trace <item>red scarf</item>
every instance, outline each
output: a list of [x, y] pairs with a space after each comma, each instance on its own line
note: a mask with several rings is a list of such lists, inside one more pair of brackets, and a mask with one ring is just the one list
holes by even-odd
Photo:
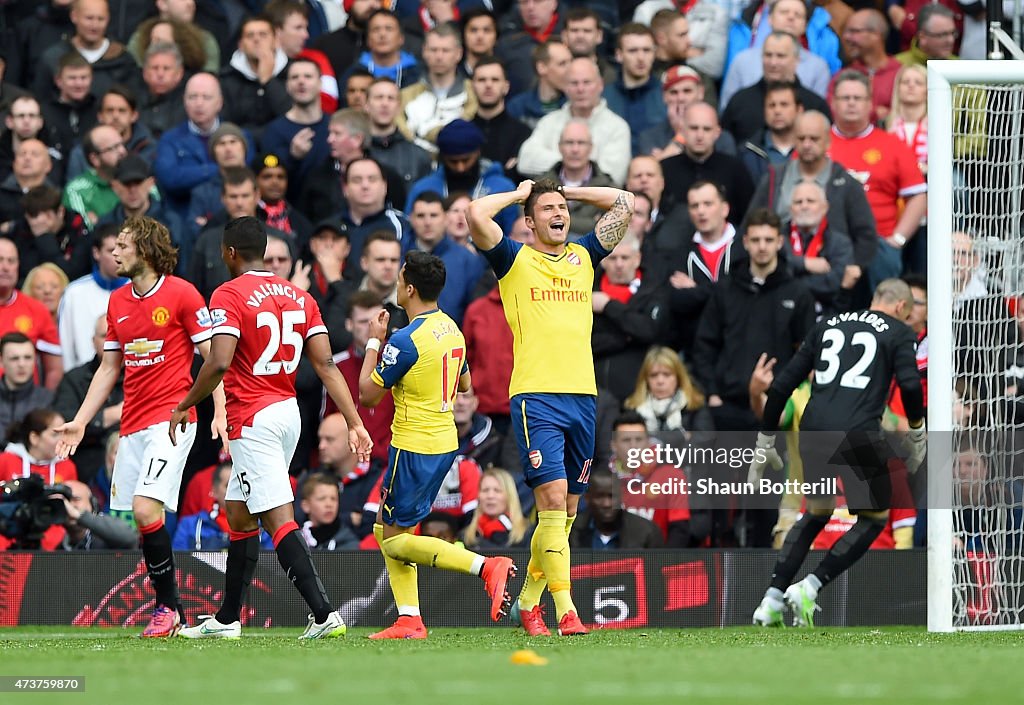
[[795, 225], [791, 226], [791, 244], [794, 255], [808, 257], [818, 257], [822, 249], [824, 242], [824, 233], [827, 227], [827, 218], [823, 218], [815, 234], [804, 252], [803, 240], [801, 234]]
[[506, 533], [510, 532], [512, 525], [511, 520], [505, 515], [501, 515], [497, 517], [491, 517], [481, 514], [478, 521], [477, 530], [478, 534], [488, 539], [497, 533]]
[[313, 279], [312, 284], [316, 286], [317, 289], [321, 294], [326, 295], [329, 284], [322, 272], [319, 263], [314, 263], [312, 269]]
[[534, 39], [539, 44], [544, 43], [553, 33], [559, 19], [558, 12], [554, 13], [548, 26], [544, 30], [537, 32], [529, 28], [524, 27], [524, 31]]
[[283, 199], [275, 204], [271, 204], [261, 200], [259, 204], [266, 213], [266, 225], [277, 229], [292, 235], [292, 229], [288, 215], [286, 202]]
[[908, 139], [906, 131], [906, 121], [901, 117], [897, 116], [894, 121], [889, 131], [894, 134], [904, 143], [910, 146], [920, 164], [927, 164], [927, 116], [925, 115], [918, 123], [912, 138]]
[[211, 512], [211, 517], [222, 532], [226, 534], [230, 533], [230, 528], [226, 512], [222, 512], [216, 502]]
[[641, 281], [641, 270], [637, 268], [634, 278], [630, 283], [622, 285], [612, 283], [609, 279], [607, 273], [603, 274], [600, 283], [600, 290], [604, 293], [608, 295], [610, 299], [624, 304], [628, 302], [638, 289]]
[[675, 4], [679, 12], [686, 15], [692, 10], [699, 0], [677, 0]]
[[[428, 31], [436, 26], [436, 22], [427, 9], [426, 6], [421, 4], [418, 14], [424, 31]], [[453, 7], [453, 22], [459, 22], [460, 18], [460, 13], [458, 7]]]

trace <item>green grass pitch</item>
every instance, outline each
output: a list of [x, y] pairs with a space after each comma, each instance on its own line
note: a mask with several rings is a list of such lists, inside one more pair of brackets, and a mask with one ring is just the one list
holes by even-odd
[[[481, 705], [492, 703], [540, 704], [751, 703], [809, 704], [838, 703], [1020, 703], [1023, 632], [933, 634], [917, 628], [773, 630], [747, 628], [685, 630], [599, 631], [581, 639], [530, 638], [512, 629], [434, 629], [426, 642], [379, 642], [366, 640], [369, 629], [351, 629], [345, 639], [305, 643], [295, 640], [301, 629], [247, 630], [240, 641], [146, 640], [137, 639], [137, 630], [36, 627], [0, 630], [0, 675], [86, 677], [85, 693], [0, 694], [2, 703], [174, 704], [178, 705], [350, 703]], [[512, 664], [511, 655], [518, 649], [531, 649], [549, 661], [544, 666]]]

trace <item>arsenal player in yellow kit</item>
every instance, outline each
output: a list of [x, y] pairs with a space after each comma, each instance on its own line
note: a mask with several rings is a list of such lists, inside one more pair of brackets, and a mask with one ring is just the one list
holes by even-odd
[[[546, 585], [554, 598], [561, 635], [587, 634], [571, 598], [568, 534], [575, 517], [579, 499], [586, 489], [593, 455], [597, 393], [591, 345], [593, 284], [596, 265], [624, 238], [634, 208], [633, 193], [606, 187], [563, 187], [552, 180], [522, 181], [515, 192], [488, 195], [472, 202], [469, 215], [473, 243], [495, 270], [505, 313], [514, 337], [514, 364], [509, 393], [512, 420], [527, 483], [533, 488], [538, 514], [538, 527], [531, 542], [531, 559], [518, 607], [524, 628], [532, 635], [548, 635], [538, 604]], [[537, 235], [534, 246], [525, 246], [506, 237], [493, 219], [504, 207], [523, 202], [526, 224]], [[575, 243], [567, 243], [570, 221], [567, 200], [580, 201], [606, 210], [591, 232]]]

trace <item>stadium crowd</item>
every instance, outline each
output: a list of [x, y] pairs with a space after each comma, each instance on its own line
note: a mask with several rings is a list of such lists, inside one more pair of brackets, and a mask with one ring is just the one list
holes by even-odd
[[[913, 286], [920, 372], [927, 370], [926, 285], [927, 60], [983, 56], [984, 4], [964, 2], [803, 0], [589, 0], [269, 0], [154, 0], [14, 0], [1, 4], [0, 50], [0, 422], [9, 444], [0, 456], [0, 481], [34, 472], [72, 487], [67, 526], [48, 531], [43, 547], [71, 549], [126, 545], [123, 530], [80, 518], [106, 511], [123, 397], [119, 386], [90, 425], [74, 458], [56, 462], [54, 428], [74, 416], [100, 363], [109, 293], [123, 284], [112, 253], [121, 221], [145, 214], [166, 225], [179, 249], [178, 272], [207, 297], [230, 276], [219, 255], [225, 222], [257, 215], [270, 233], [265, 266], [317, 299], [336, 359], [354, 397], [371, 321], [386, 308], [394, 331], [408, 322], [396, 303], [397, 279], [406, 252], [422, 249], [443, 258], [448, 276], [439, 304], [464, 330], [475, 389], [459, 394], [454, 410], [461, 450], [421, 531], [483, 549], [529, 546], [534, 504], [509, 433], [512, 341], [493, 272], [471, 244], [466, 214], [471, 200], [544, 175], [571, 186], [618, 186], [638, 195], [629, 234], [604, 262], [592, 292], [594, 357], [599, 391], [595, 470], [570, 545], [592, 549], [777, 545], [800, 511], [800, 497], [785, 496], [777, 513], [683, 502], [659, 507], [624, 491], [623, 480], [700, 475], [701, 467], [626, 466], [628, 456], [653, 444], [715, 446], [721, 433], [755, 434], [767, 379], [762, 354], [784, 365], [818, 316], [865, 307], [877, 282], [901, 275]], [[345, 422], [304, 360], [297, 381], [304, 426], [293, 466], [297, 516], [308, 544], [317, 550], [377, 549], [372, 532], [394, 407], [390, 400], [359, 411], [376, 445], [370, 463], [359, 463], [349, 449]], [[231, 460], [197, 438], [174, 534], [176, 550], [223, 549], [229, 533], [222, 504]], [[957, 302], [991, 299], [970, 234], [955, 233]], [[915, 502], [907, 501], [877, 545], [900, 548], [914, 546]], [[782, 221], [777, 244], [747, 242], [745, 227], [768, 210]], [[506, 235], [528, 245], [533, 235], [515, 206], [496, 218]], [[573, 240], [592, 230], [599, 213], [584, 203], [570, 203]], [[959, 144], [960, 152], [984, 154], [983, 109]], [[983, 390], [963, 384], [961, 412], [970, 417]], [[786, 416], [798, 420], [806, 395], [797, 390]], [[886, 424], [906, 427], [896, 398]], [[850, 524], [838, 509], [831, 541]]]

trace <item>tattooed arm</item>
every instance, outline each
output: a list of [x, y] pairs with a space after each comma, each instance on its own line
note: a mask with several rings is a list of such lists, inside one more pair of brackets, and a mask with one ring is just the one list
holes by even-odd
[[566, 187], [563, 192], [566, 199], [578, 201], [598, 207], [606, 211], [595, 226], [595, 235], [605, 250], [610, 251], [624, 238], [634, 210], [634, 195], [630, 192], [608, 187]]

